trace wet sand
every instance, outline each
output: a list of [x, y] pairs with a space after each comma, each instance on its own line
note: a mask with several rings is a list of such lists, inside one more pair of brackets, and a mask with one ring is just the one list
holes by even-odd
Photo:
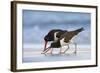
[[53, 51], [53, 54], [46, 54], [48, 55], [41, 54], [42, 50], [37, 50], [31, 51], [33, 50], [28, 50], [23, 52], [23, 62], [27, 62], [25, 63], [30, 62], [44, 62], [57, 61], [68, 61], [72, 60], [70, 61], [79, 60], [87, 60], [91, 59], [91, 50], [89, 49], [81, 49], [83, 50], [77, 49], [77, 53], [76, 54], [72, 52], [74, 52], [74, 50], [71, 50], [71, 49], [66, 52], [65, 54], [59, 54], [59, 50], [57, 49]]

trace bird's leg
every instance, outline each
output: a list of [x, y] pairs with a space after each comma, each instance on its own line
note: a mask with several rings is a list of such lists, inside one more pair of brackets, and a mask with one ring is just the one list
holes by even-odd
[[41, 54], [44, 54], [48, 52], [51, 48], [49, 47]]
[[67, 50], [68, 52], [69, 47], [70, 49], [69, 45], [69, 43], [67, 49], [62, 53], [64, 54]]
[[62, 52], [62, 47], [60, 47], [60, 51], [59, 54], [63, 54], [62, 53], [61, 50]]
[[74, 52], [76, 55], [77, 51], [77, 43], [73, 43], [75, 44], [75, 50]]
[[50, 54], [52, 54], [53, 48], [51, 48]]
[[51, 49], [49, 46], [45, 52], [46, 53]]

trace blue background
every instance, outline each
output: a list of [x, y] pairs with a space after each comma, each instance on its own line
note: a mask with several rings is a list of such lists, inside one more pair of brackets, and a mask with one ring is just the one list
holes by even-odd
[[79, 28], [83, 27], [85, 30], [79, 34], [75, 40], [75, 42], [79, 43], [80, 44], [90, 44], [91, 40], [91, 14], [89, 13], [84, 13], [80, 12], [82, 13], [76, 12], [64, 12], [48, 11], [44, 11], [28, 10], [23, 10], [23, 17], [22, 15], [23, 19], [23, 43], [28, 43], [41, 44], [45, 41], [43, 39], [46, 34], [52, 29], [61, 29], [71, 31], [71, 30], [75, 30]]

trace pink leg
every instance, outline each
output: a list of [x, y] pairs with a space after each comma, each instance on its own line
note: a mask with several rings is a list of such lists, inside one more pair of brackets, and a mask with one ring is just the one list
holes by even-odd
[[64, 54], [67, 50], [68, 52], [69, 47], [70, 49], [69, 45], [69, 43], [67, 49], [62, 53]]
[[59, 54], [63, 54], [62, 53], [61, 50], [62, 52], [62, 47], [61, 46]]
[[77, 44], [75, 42], [75, 50], [74, 52], [76, 55], [77, 51]]
[[51, 48], [49, 47], [41, 54], [44, 54], [48, 52]]

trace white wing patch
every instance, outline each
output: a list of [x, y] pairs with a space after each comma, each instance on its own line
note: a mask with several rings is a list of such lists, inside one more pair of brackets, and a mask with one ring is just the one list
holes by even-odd
[[58, 32], [55, 32], [54, 35], [54, 41], [57, 41], [58, 39], [56, 36]]

